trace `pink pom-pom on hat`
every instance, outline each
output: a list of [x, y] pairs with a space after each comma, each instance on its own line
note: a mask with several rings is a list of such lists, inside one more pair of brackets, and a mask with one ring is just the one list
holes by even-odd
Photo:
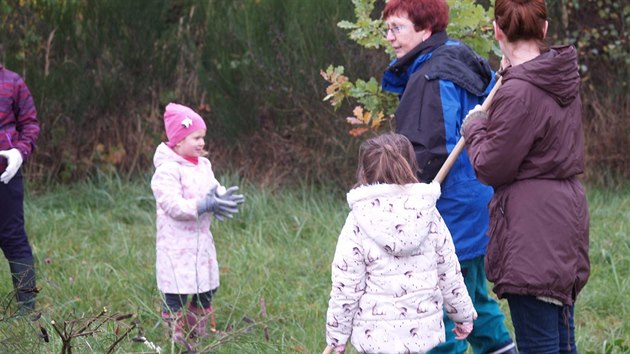
[[194, 132], [201, 129], [206, 129], [206, 124], [201, 116], [188, 107], [174, 103], [170, 103], [165, 107], [164, 120], [166, 134], [168, 139], [167, 146], [172, 148], [189, 135]]

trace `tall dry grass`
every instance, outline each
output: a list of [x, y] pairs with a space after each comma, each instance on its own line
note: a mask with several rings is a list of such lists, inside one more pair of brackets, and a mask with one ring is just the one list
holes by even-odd
[[611, 187], [618, 187], [630, 177], [630, 101], [628, 92], [612, 95], [602, 92], [592, 92], [586, 94], [584, 117], [584, 125], [586, 148], [586, 179], [595, 184]]

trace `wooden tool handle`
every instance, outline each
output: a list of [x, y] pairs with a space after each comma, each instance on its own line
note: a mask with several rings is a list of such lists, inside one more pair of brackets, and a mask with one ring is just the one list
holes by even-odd
[[501, 87], [502, 83], [502, 78], [500, 75], [496, 81], [495, 85], [482, 104], [481, 109], [483, 111], [487, 112], [494, 97], [499, 88]]
[[[444, 180], [452, 167], [454, 163], [464, 148], [465, 144], [465, 140], [463, 136], [462, 136], [457, 143], [438, 172], [433, 180], [441, 184]], [[502, 77], [499, 77], [495, 85], [482, 104], [481, 109], [482, 110], [487, 112], [491, 103], [496, 92], [500, 87], [502, 83]]]

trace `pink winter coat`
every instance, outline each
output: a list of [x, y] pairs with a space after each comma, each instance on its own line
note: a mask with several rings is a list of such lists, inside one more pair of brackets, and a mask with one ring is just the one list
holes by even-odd
[[462, 277], [451, 236], [435, 205], [440, 195], [440, 187], [438, 183], [420, 184], [398, 185], [381, 184], [359, 187], [350, 191], [347, 197], [351, 210], [339, 237], [332, 267], [332, 282], [326, 327], [327, 343], [331, 346], [344, 345], [349, 338], [357, 351], [369, 353], [424, 353], [445, 340], [445, 331], [443, 323], [443, 305], [450, 319], [456, 322], [472, 322], [476, 314]]
[[197, 201], [208, 193], [215, 186], [223, 188], [215, 178], [209, 159], [199, 157], [197, 166], [183, 158], [163, 143], [158, 146], [153, 159], [156, 170], [152, 178], [151, 187], [156, 200], [157, 218], [156, 264], [157, 284], [160, 292], [176, 294], [192, 294], [206, 292], [219, 287], [219, 272], [214, 241], [210, 231], [211, 217], [209, 213], [197, 215]]

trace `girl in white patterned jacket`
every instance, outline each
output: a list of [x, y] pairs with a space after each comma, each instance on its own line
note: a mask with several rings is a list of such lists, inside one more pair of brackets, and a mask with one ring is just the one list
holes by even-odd
[[416, 179], [417, 166], [414, 151], [408, 139], [402, 135], [388, 133], [365, 141], [360, 147], [357, 185], [346, 195], [351, 209], [339, 238], [332, 266], [332, 287], [327, 315], [326, 331], [327, 343], [338, 353], [344, 353], [347, 340], [361, 353], [425, 353], [446, 339], [442, 317], [444, 306], [449, 317], [456, 325], [454, 331], [458, 339], [465, 339], [472, 330], [473, 322], [477, 315], [465, 286], [451, 236], [435, 206], [440, 194], [439, 183], [423, 184]]
[[167, 327], [171, 340], [191, 348], [190, 337], [203, 337], [208, 335], [206, 328], [210, 319], [210, 330], [215, 331], [214, 312], [210, 302], [219, 286], [219, 269], [213, 236], [210, 231], [211, 215], [218, 219], [229, 218], [238, 211], [237, 207], [244, 202], [244, 196], [234, 193], [239, 190], [236, 186], [225, 189], [215, 177], [210, 161], [205, 156], [205, 142], [206, 126], [202, 117], [188, 107], [170, 102], [165, 108], [164, 121], [168, 142], [161, 143], [157, 148], [154, 157], [155, 172], [151, 181], [151, 186], [156, 202], [156, 269], [157, 285], [163, 296], [162, 318]]

